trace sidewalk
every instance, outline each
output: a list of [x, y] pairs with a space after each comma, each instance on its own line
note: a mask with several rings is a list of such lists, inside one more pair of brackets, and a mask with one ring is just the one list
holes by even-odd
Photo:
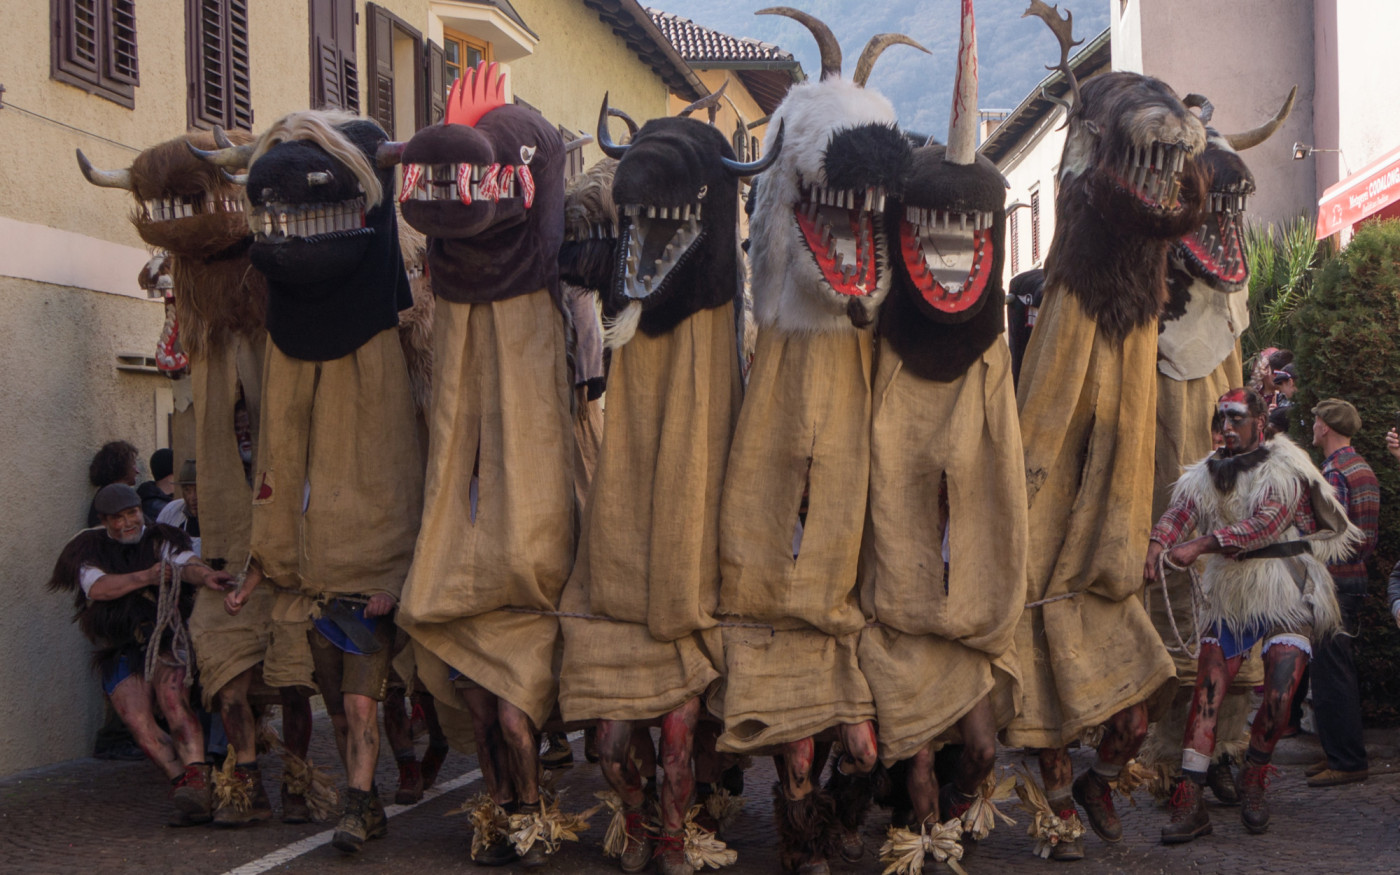
[[[78, 760], [0, 779], [0, 868], [11, 873], [204, 872], [394, 873], [471, 872], [466, 815], [442, 816], [482, 788], [474, 758], [453, 753], [438, 782], [453, 789], [410, 808], [391, 807], [389, 837], [369, 844], [357, 858], [346, 858], [327, 844], [333, 824], [285, 825], [275, 822], [237, 830], [167, 828], [167, 784], [151, 764]], [[1271, 789], [1273, 823], [1267, 835], [1248, 836], [1239, 821], [1238, 810], [1211, 806], [1215, 835], [1184, 846], [1162, 847], [1156, 837], [1168, 814], [1140, 792], [1136, 808], [1120, 803], [1126, 838], [1112, 847], [1088, 835], [1086, 860], [1078, 864], [1053, 864], [1032, 858], [1023, 813], [1008, 804], [1002, 809], [1018, 820], [1018, 826], [1001, 826], [962, 861], [968, 873], [1180, 873], [1378, 873], [1395, 871], [1400, 860], [1400, 732], [1368, 731], [1373, 777], [1365, 783], [1321, 790], [1305, 788], [1302, 766], [1318, 759], [1314, 736], [1283, 741], [1277, 754], [1280, 772]], [[746, 807], [728, 837], [740, 856], [733, 873], [778, 873], [771, 819], [772, 762], [760, 757], [746, 776]], [[600, 850], [607, 817], [599, 814], [580, 844], [569, 844], [538, 872], [610, 875], [620, 870]], [[581, 739], [574, 742], [576, 761], [558, 780], [568, 810], [588, 808], [604, 784], [596, 766], [583, 762]], [[865, 830], [867, 858], [858, 864], [832, 863], [834, 873], [881, 872], [875, 858], [889, 815], [875, 808]], [[318, 714], [311, 756], [339, 776], [327, 720]], [[392, 798], [397, 772], [384, 750], [377, 779], [384, 797]], [[277, 757], [263, 757], [264, 778], [276, 804]], [[999, 768], [1022, 761], [1018, 751], [1002, 751]], [[1077, 770], [1087, 766], [1089, 753], [1075, 753]]]

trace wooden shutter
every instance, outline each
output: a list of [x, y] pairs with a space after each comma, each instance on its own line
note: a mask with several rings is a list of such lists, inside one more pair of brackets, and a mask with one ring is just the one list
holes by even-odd
[[127, 107], [134, 107], [134, 88], [139, 82], [137, 59], [134, 0], [51, 0], [51, 75], [54, 79], [77, 86], [92, 94], [104, 97]]
[[134, 86], [139, 84], [139, 75], [136, 40], [136, 23], [134, 7], [134, 0], [111, 0], [106, 31], [106, 76], [115, 81]]
[[64, 41], [67, 52], [67, 59], [72, 67], [91, 73], [95, 77], [99, 74], [100, 54], [99, 31], [101, 10], [99, 0], [73, 0], [64, 5], [67, 26]]
[[446, 80], [447, 74], [444, 49], [429, 39], [424, 52], [424, 80], [426, 84], [424, 98], [423, 126], [434, 124], [441, 121], [445, 114], [445, 100], [448, 84]]
[[253, 121], [251, 94], [247, 0], [187, 0], [187, 68], [190, 80], [188, 98], [190, 125], [207, 128], [214, 125], [251, 130]]
[[366, 4], [367, 30], [367, 60], [369, 72], [366, 106], [366, 114], [380, 125], [391, 139], [395, 139], [394, 118], [394, 87], [395, 73], [393, 65], [393, 20], [376, 4]]
[[1040, 196], [1038, 190], [1031, 193], [1030, 211], [1031, 215], [1031, 260], [1033, 266], [1039, 263], [1041, 258], [1040, 233]]
[[248, 0], [226, 0], [229, 39], [228, 52], [230, 92], [229, 96], [230, 112], [227, 126], [252, 131], [253, 115], [251, 97], [251, 79], [248, 10]]
[[311, 105], [317, 109], [342, 109], [359, 113], [359, 79], [356, 55], [354, 0], [309, 0], [311, 48]]

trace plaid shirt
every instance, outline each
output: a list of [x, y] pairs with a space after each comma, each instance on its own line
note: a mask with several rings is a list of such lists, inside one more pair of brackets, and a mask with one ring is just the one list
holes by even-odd
[[[1297, 527], [1300, 534], [1309, 534], [1317, 530], [1307, 489], [1302, 489], [1296, 506], [1290, 508], [1268, 492], [1250, 516], [1236, 523], [1210, 532], [1228, 552], [1253, 550], [1277, 542], [1281, 533], [1291, 524]], [[1169, 507], [1152, 530], [1151, 539], [1169, 549], [1184, 539], [1186, 535], [1198, 528], [1198, 510], [1192, 500], [1183, 497]]]
[[1366, 561], [1377, 545], [1380, 493], [1378, 481], [1371, 467], [1350, 445], [1338, 449], [1325, 460], [1322, 470], [1323, 475], [1335, 488], [1339, 502], [1345, 507], [1348, 518], [1363, 532], [1364, 540], [1347, 562], [1328, 566], [1336, 581], [1364, 582], [1367, 578]]

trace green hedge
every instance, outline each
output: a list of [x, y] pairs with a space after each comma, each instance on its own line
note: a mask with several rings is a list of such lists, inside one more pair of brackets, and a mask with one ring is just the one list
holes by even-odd
[[1389, 572], [1400, 558], [1400, 464], [1385, 449], [1384, 438], [1400, 406], [1400, 221], [1388, 220], [1364, 225], [1345, 249], [1322, 265], [1316, 273], [1312, 291], [1292, 315], [1300, 387], [1295, 399], [1303, 423], [1293, 425], [1293, 434], [1308, 444], [1312, 417], [1307, 412], [1320, 398], [1337, 397], [1353, 402], [1362, 416], [1362, 429], [1352, 440], [1359, 453], [1369, 462], [1380, 480], [1382, 500], [1378, 548], [1370, 562], [1369, 593], [1357, 655], [1367, 725], [1400, 725], [1400, 632], [1391, 618], [1385, 593]]

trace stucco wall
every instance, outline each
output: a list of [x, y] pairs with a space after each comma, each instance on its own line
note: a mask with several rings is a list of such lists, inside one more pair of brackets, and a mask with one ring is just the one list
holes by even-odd
[[[1394, 58], [1394, 35], [1400, 32], [1400, 4], [1384, 0], [1364, 2], [1337, 2], [1333, 0], [1317, 0], [1316, 24], [1320, 42], [1326, 39], [1329, 53], [1318, 52], [1318, 65], [1335, 63], [1335, 119], [1326, 127], [1319, 123], [1313, 146], [1341, 148], [1343, 155], [1316, 152], [1311, 160], [1317, 161], [1317, 196], [1327, 187], [1400, 145], [1400, 114], [1394, 111], [1400, 96], [1392, 66]], [[1319, 80], [1325, 75], [1319, 68]]]
[[[1008, 287], [1011, 278], [1017, 273], [1043, 266], [1055, 228], [1055, 175], [1059, 165], [1066, 134], [1062, 128], [1063, 112], [1056, 110], [1045, 119], [1002, 164], [1000, 168], [1009, 185], [1006, 200], [1007, 206], [1018, 202], [1028, 205], [1013, 212], [1018, 223], [1019, 270], [1013, 270], [1010, 248], [1012, 214], [1008, 214], [1006, 237], [1008, 249], [1003, 268], [1003, 288]], [[1036, 262], [1031, 259], [1031, 191], [1038, 187], [1040, 194], [1040, 258]]]
[[1142, 72], [1164, 79], [1181, 95], [1194, 92], [1206, 95], [1216, 108], [1211, 125], [1222, 132], [1237, 132], [1253, 128], [1274, 115], [1294, 83], [1300, 87], [1291, 117], [1268, 141], [1242, 154], [1256, 179], [1257, 193], [1250, 201], [1249, 212], [1256, 221], [1281, 223], [1304, 213], [1315, 214], [1317, 193], [1316, 166], [1313, 160], [1293, 161], [1291, 148], [1296, 141], [1314, 144], [1313, 2], [1280, 3], [1275, 0], [1236, 0], [1227, 4], [1212, 0], [1175, 0], [1141, 3]]
[[0, 435], [0, 457], [6, 460], [6, 483], [18, 510], [0, 517], [0, 590], [10, 595], [9, 607], [0, 613], [0, 697], [8, 705], [0, 710], [0, 774], [88, 754], [102, 711], [99, 685], [89, 669], [90, 647], [71, 622], [72, 597], [46, 592], [44, 585], [62, 545], [85, 524], [91, 490], [87, 483], [87, 463], [105, 440], [128, 439], [147, 456], [156, 445], [155, 395], [169, 390], [163, 377], [118, 372], [114, 355], [135, 339], [154, 339], [164, 317], [160, 304], [0, 276]]

